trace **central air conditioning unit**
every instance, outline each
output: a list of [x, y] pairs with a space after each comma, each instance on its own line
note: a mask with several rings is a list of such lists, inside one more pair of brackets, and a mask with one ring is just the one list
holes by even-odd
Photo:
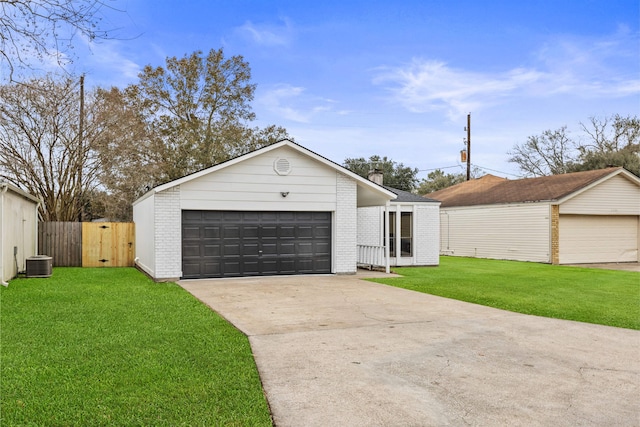
[[26, 278], [44, 278], [52, 276], [52, 257], [44, 255], [35, 255], [37, 256], [28, 257], [26, 260]]

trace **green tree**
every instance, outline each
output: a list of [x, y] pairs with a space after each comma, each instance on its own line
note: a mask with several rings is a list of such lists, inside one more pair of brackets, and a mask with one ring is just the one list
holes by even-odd
[[140, 75], [139, 83], [128, 88], [127, 95], [139, 98], [130, 102], [139, 106], [156, 139], [154, 150], [159, 166], [155, 179], [156, 183], [170, 181], [211, 166], [273, 142], [277, 138], [288, 137], [286, 130], [273, 125], [263, 129], [249, 127], [249, 123], [255, 119], [250, 103], [253, 99], [256, 85], [251, 83], [251, 73], [249, 65], [241, 56], [225, 57], [222, 49], [213, 49], [205, 56], [199, 51], [180, 58], [172, 57], [166, 59], [166, 68], [146, 66]]
[[384, 185], [398, 189], [411, 192], [415, 190], [417, 183], [417, 178], [418, 168], [414, 169], [406, 166], [402, 163], [398, 163], [386, 157], [381, 157], [377, 155], [373, 155], [368, 159], [362, 158], [349, 158], [345, 159], [343, 166], [355, 173], [367, 179], [371, 171], [377, 170], [383, 173]]
[[99, 176], [101, 190], [91, 193], [91, 209], [93, 215], [105, 217], [115, 220], [130, 220], [132, 216], [132, 202], [157, 181], [157, 177], [162, 175], [163, 159], [162, 154], [164, 150], [160, 139], [155, 136], [152, 124], [147, 121], [141, 99], [137, 95], [137, 87], [133, 86], [123, 90], [113, 87], [108, 90], [99, 88], [96, 93], [95, 119], [99, 124], [101, 130], [94, 146], [101, 165]]
[[417, 194], [423, 195], [431, 193], [457, 184], [466, 181], [466, 176], [464, 173], [448, 174], [438, 168], [434, 171], [428, 173], [427, 178], [421, 180], [417, 190]]
[[102, 127], [101, 138], [96, 145], [102, 166], [101, 181], [108, 196], [95, 205], [105, 206], [106, 216], [122, 219], [131, 218], [131, 203], [149, 188], [184, 176], [286, 138], [292, 139], [284, 128], [273, 125], [262, 128], [249, 126], [255, 117], [251, 107], [255, 89], [252, 83], [249, 65], [240, 55], [225, 59], [222, 49], [210, 51], [205, 57], [200, 51], [180, 58], [173, 57], [166, 60], [166, 68], [146, 66], [139, 76], [139, 82], [124, 89], [99, 90], [97, 94], [99, 121]]

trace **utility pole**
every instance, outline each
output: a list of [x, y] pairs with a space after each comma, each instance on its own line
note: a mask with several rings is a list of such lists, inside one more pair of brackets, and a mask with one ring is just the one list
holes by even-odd
[[466, 180], [469, 181], [471, 177], [471, 148], [470, 150], [471, 144], [471, 115], [470, 112], [467, 116], [467, 124], [466, 128], [467, 134], [467, 157], [466, 155], [467, 165]]
[[84, 119], [84, 73], [80, 77], [80, 96], [79, 119], [78, 134], [79, 156], [78, 173], [79, 199], [80, 208], [77, 221], [82, 222], [84, 209], [84, 201], [82, 177], [84, 162], [84, 152], [85, 154], [83, 137]]

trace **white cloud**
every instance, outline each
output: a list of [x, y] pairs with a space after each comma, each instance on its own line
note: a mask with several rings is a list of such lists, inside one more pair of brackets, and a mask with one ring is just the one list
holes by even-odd
[[255, 43], [262, 46], [280, 46], [289, 44], [293, 34], [293, 30], [288, 19], [282, 19], [282, 25], [256, 24], [250, 21], [247, 21], [241, 26], [236, 29], [238, 33]]
[[571, 95], [578, 98], [614, 98], [640, 94], [640, 83], [637, 55], [632, 52], [638, 44], [638, 35], [622, 30], [612, 36], [595, 40], [564, 37], [557, 37], [542, 46], [534, 55], [536, 65], [532, 67], [520, 67], [496, 73], [475, 71], [450, 67], [446, 62], [415, 58], [406, 66], [381, 68], [373, 80], [374, 84], [386, 86], [394, 100], [412, 112], [445, 111], [451, 119], [456, 119], [470, 111], [476, 111], [517, 98], [521, 99]]
[[[320, 113], [333, 111], [331, 105], [337, 101], [306, 95], [306, 89], [302, 87], [285, 84], [278, 84], [259, 93], [256, 99], [257, 103], [266, 111], [282, 119], [300, 123], [310, 123], [313, 118]], [[347, 111], [341, 111], [337, 114], [347, 114]]]
[[392, 83], [391, 89], [394, 98], [412, 112], [425, 112], [437, 110], [446, 110], [450, 117], [454, 118], [469, 111], [476, 110], [487, 104], [495, 103], [498, 99], [509, 95], [521, 88], [532, 84], [542, 79], [543, 74], [535, 71], [519, 68], [501, 74], [493, 75], [452, 68], [442, 61], [429, 61], [414, 59], [411, 64], [403, 68], [388, 69], [375, 78], [374, 83], [379, 84]]
[[136, 79], [138, 74], [141, 70], [141, 66], [135, 62], [127, 58], [125, 54], [120, 51], [121, 43], [117, 41], [107, 41], [91, 45], [91, 49], [93, 54], [90, 59], [90, 62], [100, 67], [102, 71], [108, 71], [119, 76], [118, 81], [122, 78], [129, 80]]

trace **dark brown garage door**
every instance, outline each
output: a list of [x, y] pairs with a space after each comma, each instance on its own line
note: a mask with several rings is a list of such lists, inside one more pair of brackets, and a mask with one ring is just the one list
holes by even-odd
[[183, 278], [241, 277], [246, 276], [324, 273], [331, 273], [331, 212], [249, 212], [227, 211], [182, 211], [182, 258]]

